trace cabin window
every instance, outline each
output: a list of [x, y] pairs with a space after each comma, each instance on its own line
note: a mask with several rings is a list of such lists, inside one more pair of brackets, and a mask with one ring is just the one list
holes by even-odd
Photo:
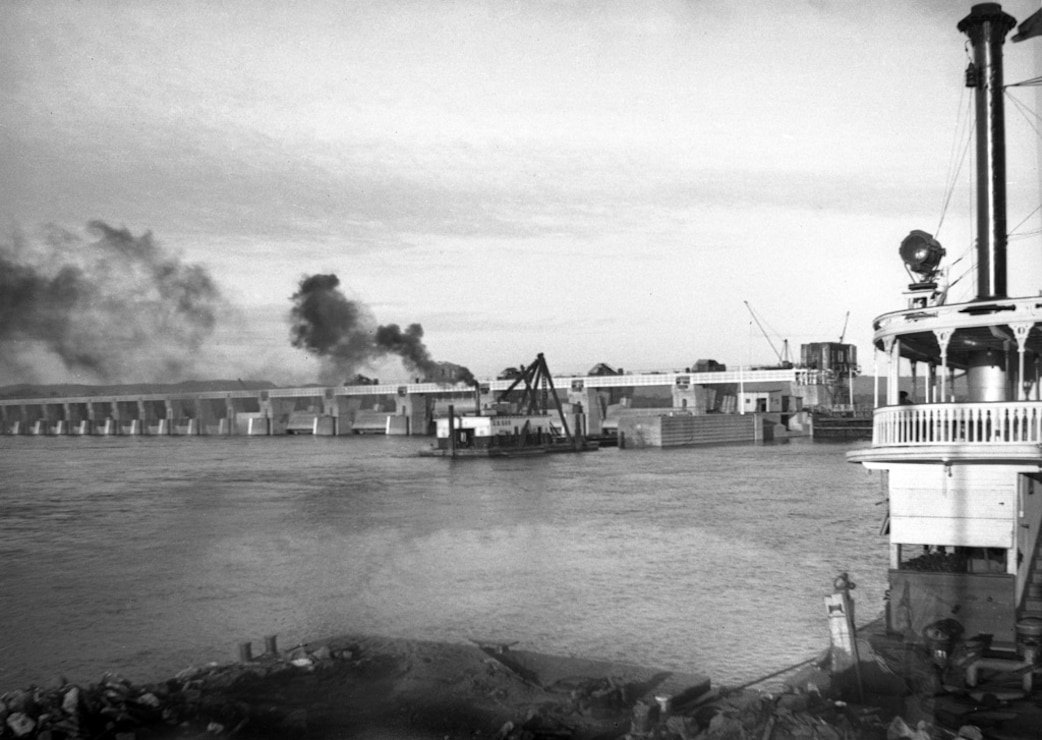
[[1008, 550], [1001, 548], [982, 548], [947, 546], [903, 544], [899, 546], [899, 570], [957, 573], [1007, 573], [1007, 564]]

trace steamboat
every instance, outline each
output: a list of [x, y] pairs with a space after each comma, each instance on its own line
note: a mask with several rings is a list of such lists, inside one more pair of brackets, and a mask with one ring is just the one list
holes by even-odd
[[[890, 508], [881, 529], [889, 538], [889, 596], [885, 614], [888, 631], [939, 655], [941, 662], [959, 650], [967, 686], [973, 687], [984, 670], [1009, 674], [1030, 693], [1033, 673], [1038, 670], [1042, 619], [1042, 399], [1039, 388], [1042, 363], [1042, 296], [1011, 297], [1007, 291], [1007, 218], [1002, 45], [1017, 22], [996, 3], [977, 4], [957, 26], [968, 38], [973, 56], [965, 78], [974, 95], [976, 161], [976, 296], [964, 303], [948, 302], [944, 266], [945, 250], [932, 234], [915, 229], [900, 243], [899, 252], [913, 282], [907, 287], [905, 308], [875, 318], [873, 344], [888, 360], [885, 398], [874, 412], [871, 446], [848, 453], [848, 460], [881, 472]], [[901, 366], [926, 374], [918, 392], [906, 397], [899, 388]]]

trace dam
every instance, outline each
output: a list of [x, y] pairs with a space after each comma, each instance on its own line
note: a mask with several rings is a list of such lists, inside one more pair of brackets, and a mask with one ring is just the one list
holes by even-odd
[[[367, 433], [426, 436], [433, 433], [433, 423], [452, 404], [460, 414], [492, 407], [496, 394], [512, 385], [509, 379], [488, 379], [473, 384], [424, 382], [175, 392], [0, 399], [0, 433], [11, 435], [256, 435], [312, 434], [326, 436]], [[689, 414], [765, 412], [790, 412], [815, 403], [823, 388], [820, 372], [792, 366], [788, 368], [553, 377], [553, 382], [571, 417], [579, 417], [588, 434], [604, 433], [610, 406], [624, 406], [638, 388], [653, 388], [675, 408]]]

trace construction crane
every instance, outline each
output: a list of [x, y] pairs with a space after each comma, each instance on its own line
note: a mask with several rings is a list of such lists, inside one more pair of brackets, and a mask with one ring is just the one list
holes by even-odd
[[780, 364], [784, 367], [791, 367], [792, 363], [789, 357], [788, 339], [783, 339], [783, 353], [778, 351], [770, 337], [754, 311], [748, 301], [743, 301], [753, 319], [768, 342], [777, 357]]
[[846, 331], [848, 324], [850, 313], [850, 311], [847, 311], [842, 330], [839, 338], [839, 342], [841, 345], [844, 341]]

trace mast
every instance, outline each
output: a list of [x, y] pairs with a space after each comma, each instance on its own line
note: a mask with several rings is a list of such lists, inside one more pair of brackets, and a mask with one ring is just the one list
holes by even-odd
[[967, 85], [976, 89], [975, 103], [977, 140], [977, 301], [1007, 297], [1006, 274], [1006, 183], [1002, 47], [1006, 35], [1016, 24], [1015, 18], [1003, 12], [998, 3], [984, 3], [973, 6], [969, 15], [957, 24], [958, 29], [969, 37], [973, 50], [973, 61], [967, 71]]

